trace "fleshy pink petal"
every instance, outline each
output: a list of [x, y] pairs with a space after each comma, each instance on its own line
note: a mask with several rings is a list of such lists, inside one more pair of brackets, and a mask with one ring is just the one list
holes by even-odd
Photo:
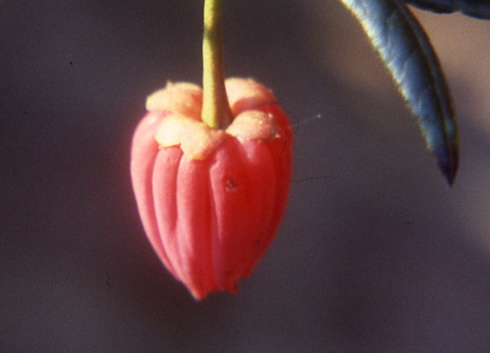
[[190, 160], [184, 155], [181, 160], [178, 173], [177, 192], [177, 229], [179, 249], [179, 255], [185, 275], [183, 280], [196, 298], [200, 299], [206, 296], [208, 292], [216, 290], [214, 274], [212, 270], [211, 247], [211, 222], [212, 212], [209, 191], [209, 161]]
[[149, 112], [142, 120], [139, 124], [133, 137], [130, 168], [134, 192], [143, 226], [150, 242], [155, 251], [161, 260], [170, 271], [174, 273], [173, 267], [169, 261], [161, 240], [155, 216], [153, 191], [152, 190], [152, 173], [155, 165], [155, 161], [158, 151], [158, 145], [154, 138], [155, 131], [158, 125], [167, 114], [164, 112]]
[[155, 221], [159, 242], [162, 246], [165, 257], [170, 267], [174, 269], [173, 273], [176, 278], [182, 280], [183, 276], [179, 260], [175, 255], [178, 251], [177, 234], [177, 173], [182, 155], [182, 151], [177, 147], [169, 147], [159, 151], [155, 159], [154, 168], [149, 175], [150, 179], [154, 209]]
[[[235, 291], [238, 279], [248, 274], [250, 263], [255, 263], [260, 253], [264, 239], [268, 237], [267, 230], [267, 224], [273, 211], [275, 188], [273, 165], [268, 151], [263, 150], [259, 157], [250, 150], [246, 151], [239, 139], [229, 139], [216, 153], [216, 160], [210, 171], [210, 176], [213, 198], [213, 207], [216, 213], [213, 225], [213, 253], [214, 269], [218, 285], [222, 290]], [[245, 144], [260, 148], [260, 143], [246, 140]]]

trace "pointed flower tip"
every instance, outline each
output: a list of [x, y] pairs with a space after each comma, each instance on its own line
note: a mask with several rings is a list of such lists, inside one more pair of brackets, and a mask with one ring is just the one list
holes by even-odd
[[194, 300], [199, 303], [207, 299], [211, 296], [215, 295], [219, 293], [225, 293], [235, 295], [238, 293], [238, 284], [239, 283], [235, 282], [233, 287], [224, 289], [224, 288], [197, 288], [185, 285]]

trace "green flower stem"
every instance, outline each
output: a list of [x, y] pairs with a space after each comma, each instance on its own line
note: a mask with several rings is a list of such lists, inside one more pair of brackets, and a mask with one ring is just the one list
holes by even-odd
[[225, 129], [232, 121], [232, 116], [227, 97], [225, 87], [225, 81], [223, 51], [223, 41], [221, 20], [222, 14], [222, 0], [205, 0], [204, 7], [204, 25], [203, 48], [203, 98], [202, 121], [209, 126], [216, 129]]

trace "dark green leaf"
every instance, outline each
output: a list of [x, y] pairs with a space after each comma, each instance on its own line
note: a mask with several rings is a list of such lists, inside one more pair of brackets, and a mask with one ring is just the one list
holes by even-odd
[[490, 0], [405, 0], [406, 3], [412, 4], [423, 9], [430, 10], [435, 12], [444, 13], [456, 12], [458, 11], [470, 16], [482, 19], [490, 19]]
[[435, 54], [428, 39], [420, 25], [404, 4], [397, 0], [341, 0], [345, 5], [357, 18], [392, 75], [410, 110], [417, 119], [428, 149], [436, 156], [439, 167], [450, 185], [453, 181], [458, 167], [458, 135], [451, 103], [446, 83]]

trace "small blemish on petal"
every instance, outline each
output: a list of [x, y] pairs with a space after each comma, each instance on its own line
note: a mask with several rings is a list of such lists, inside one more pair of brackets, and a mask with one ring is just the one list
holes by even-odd
[[238, 189], [238, 185], [230, 178], [229, 177], [226, 181], [226, 183], [225, 187], [226, 191], [230, 192], [234, 192]]

